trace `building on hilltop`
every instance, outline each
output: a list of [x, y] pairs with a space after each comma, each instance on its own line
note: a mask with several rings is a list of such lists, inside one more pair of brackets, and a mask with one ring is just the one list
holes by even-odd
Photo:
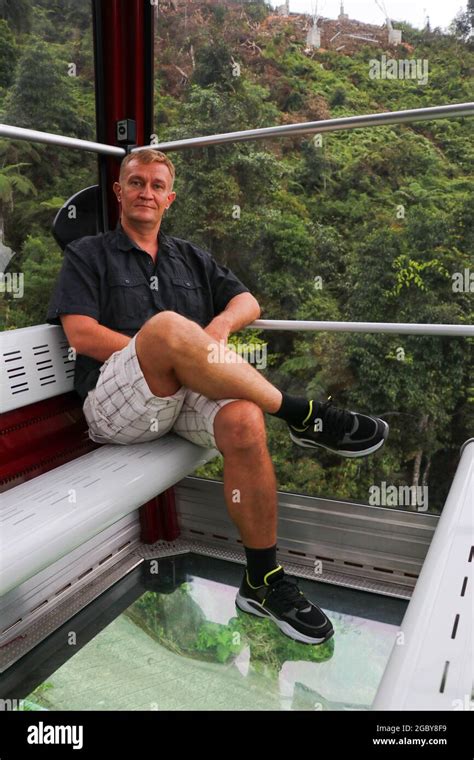
[[344, 5], [342, 0], [341, 0], [340, 7], [340, 13], [338, 18], [340, 21], [344, 20], [348, 20], [349, 18], [348, 13], [347, 15], [344, 11]]
[[379, 47], [396, 46], [402, 42], [402, 32], [393, 28], [391, 21], [387, 16], [385, 26], [378, 26], [351, 19], [344, 11], [344, 5], [341, 1], [340, 13], [337, 19], [330, 19], [319, 17], [313, 18], [313, 23], [307, 31], [306, 39], [307, 49], [321, 48], [343, 52], [350, 55], [363, 45], [372, 44]]
[[285, 0], [285, 3], [276, 7], [276, 11], [278, 15], [285, 16], [289, 16], [290, 14], [289, 4], [289, 0]]

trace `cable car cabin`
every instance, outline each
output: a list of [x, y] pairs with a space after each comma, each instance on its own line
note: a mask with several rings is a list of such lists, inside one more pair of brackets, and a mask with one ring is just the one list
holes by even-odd
[[[4, 698], [25, 697], [65, 667], [66, 679], [85, 688], [73, 690], [52, 709], [103, 709], [102, 679], [113, 670], [115, 687], [107, 698], [115, 709], [222, 709], [348, 709], [439, 710], [472, 709], [472, 609], [474, 438], [465, 442], [442, 516], [347, 501], [279, 492], [278, 550], [288, 569], [311, 589], [317, 579], [321, 603], [336, 615], [338, 645], [323, 644], [317, 657], [297, 641], [290, 653], [259, 620], [248, 623], [239, 619], [232, 604], [245, 559], [239, 533], [226, 512], [222, 483], [189, 476], [219, 453], [170, 434], [151, 443], [100, 446], [89, 438], [80, 400], [73, 390], [74, 358], [62, 328], [44, 324], [4, 332], [0, 337], [0, 473], [2, 540], [0, 575], [0, 692]], [[70, 226], [64, 207], [55, 220], [53, 234], [62, 247], [71, 240], [113, 228], [118, 212], [111, 189], [124, 155], [147, 145], [153, 133], [153, 4], [132, 0], [93, 0], [97, 143], [0, 124], [0, 136], [95, 152], [98, 156], [98, 185], [75, 191], [70, 200], [79, 210], [79, 226]], [[203, 145], [328, 131], [474, 115], [474, 103], [459, 104], [273, 127], [153, 145], [164, 150], [190, 149]], [[474, 329], [468, 325], [257, 321], [260, 328], [473, 336]], [[271, 678], [251, 690], [244, 679], [252, 663]], [[74, 632], [81, 640], [77, 658], [66, 644], [65, 627], [74, 616]], [[87, 653], [93, 651], [94, 667], [87, 667]], [[117, 657], [117, 640], [123, 644], [124, 657]], [[101, 648], [92, 649], [101, 633]], [[175, 679], [166, 693], [170, 672]], [[236, 665], [223, 671], [221, 663]]]

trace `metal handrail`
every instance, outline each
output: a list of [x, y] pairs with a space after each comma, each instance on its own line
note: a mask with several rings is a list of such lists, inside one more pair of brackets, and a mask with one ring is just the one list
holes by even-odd
[[[460, 117], [474, 117], [474, 102], [449, 105], [332, 119], [225, 133], [135, 147], [132, 152], [149, 148], [165, 151], [231, 142], [247, 141], [272, 137], [283, 137], [309, 133], [319, 133], [369, 127], [408, 123], [418, 121]], [[40, 131], [22, 128], [0, 123], [0, 137], [49, 144], [108, 155], [123, 157], [126, 153], [125, 148]]]
[[295, 320], [264, 320], [258, 319], [246, 327], [258, 329], [290, 331], [313, 331], [359, 333], [387, 333], [435, 336], [453, 336], [474, 337], [474, 326], [468, 325], [443, 324], [364, 322], [301, 321]]
[[11, 139], [50, 144], [58, 146], [103, 154], [124, 157], [127, 151], [123, 148], [61, 135], [7, 125], [5, 124], [0, 124], [0, 137], [5, 137]]
[[161, 151], [174, 150], [233, 142], [292, 136], [309, 133], [321, 133], [369, 127], [408, 123], [418, 121], [460, 117], [474, 117], [474, 102], [465, 103], [365, 115], [347, 117], [248, 130], [206, 136], [159, 143], [131, 149], [133, 152], [147, 148], [154, 148]]

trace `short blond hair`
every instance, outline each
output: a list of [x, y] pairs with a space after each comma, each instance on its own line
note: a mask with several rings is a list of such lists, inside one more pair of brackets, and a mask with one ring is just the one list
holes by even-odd
[[119, 182], [123, 181], [126, 168], [131, 161], [135, 161], [141, 164], [149, 164], [155, 162], [163, 163], [167, 166], [171, 176], [171, 191], [173, 188], [175, 177], [175, 168], [170, 158], [161, 151], [149, 148], [145, 148], [141, 150], [129, 153], [122, 161], [120, 168]]

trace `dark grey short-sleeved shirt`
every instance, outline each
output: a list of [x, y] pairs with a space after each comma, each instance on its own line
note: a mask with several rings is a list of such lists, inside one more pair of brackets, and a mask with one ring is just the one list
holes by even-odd
[[[228, 268], [218, 264], [208, 252], [187, 241], [166, 235], [160, 230], [158, 236], [158, 252], [155, 263], [148, 252], [141, 249], [127, 236], [119, 222], [115, 230], [95, 236], [84, 237], [65, 246], [64, 259], [48, 309], [46, 321], [52, 324], [61, 324], [59, 314], [79, 314], [91, 317], [106, 327], [132, 337], [152, 315], [165, 310], [171, 310], [183, 315], [205, 327], [216, 316], [223, 311], [233, 297], [249, 290]], [[77, 355], [75, 370], [74, 387], [83, 400], [97, 383], [102, 363], [90, 357]]]

